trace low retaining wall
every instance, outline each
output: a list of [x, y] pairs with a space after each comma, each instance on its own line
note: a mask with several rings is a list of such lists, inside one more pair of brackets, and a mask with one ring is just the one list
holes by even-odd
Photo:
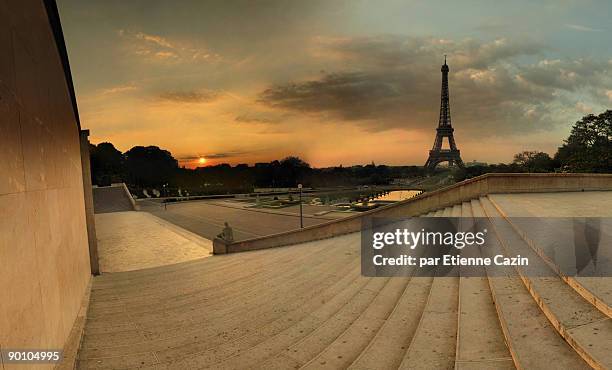
[[302, 243], [360, 231], [362, 226], [362, 218], [366, 216], [387, 217], [408, 217], [415, 216], [490, 194], [503, 193], [567, 192], [572, 191], [612, 190], [612, 174], [532, 174], [519, 173], [515, 174], [487, 174], [477, 177], [431, 192], [426, 192], [412, 198], [346, 218], [291, 231], [230, 243], [217, 238], [213, 242], [213, 254], [231, 253], [270, 248]]

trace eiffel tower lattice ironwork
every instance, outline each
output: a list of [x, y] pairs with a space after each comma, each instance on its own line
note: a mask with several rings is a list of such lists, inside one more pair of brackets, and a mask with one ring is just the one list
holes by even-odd
[[[465, 167], [460, 156], [460, 152], [457, 148], [453, 134], [454, 130], [451, 124], [449, 97], [448, 78], [449, 68], [446, 62], [446, 55], [441, 69], [442, 75], [441, 103], [439, 120], [439, 124], [436, 130], [437, 132], [433, 147], [429, 153], [429, 157], [425, 165], [425, 170], [433, 171], [438, 164], [442, 162], [448, 162], [450, 166], [456, 165], [460, 167]], [[442, 149], [443, 139], [448, 138], [449, 149]]]

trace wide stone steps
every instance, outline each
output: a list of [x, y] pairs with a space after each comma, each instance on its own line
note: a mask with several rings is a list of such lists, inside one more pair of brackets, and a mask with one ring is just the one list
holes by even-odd
[[[141, 304], [150, 306], [154, 314], [153, 319], [145, 320], [139, 312], [132, 313], [128, 308], [126, 314], [135, 321], [134, 332], [125, 333], [124, 329], [116, 324], [122, 322], [118, 316], [91, 317], [88, 329], [105, 328], [108, 333], [86, 333], [83, 347], [88, 357], [103, 359], [93, 361], [101, 367], [115, 367], [114, 362], [126, 360], [121, 358], [114, 360], [110, 357], [147, 351], [151, 353], [158, 351], [154, 357], [163, 356], [169, 351], [174, 350], [179, 358], [192, 351], [197, 353], [203, 346], [212, 346], [209, 336], [217, 336], [229, 322], [236, 325], [229, 334], [224, 332], [224, 336], [238, 335], [249, 330], [250, 326], [259, 324], [261, 320], [278, 316], [277, 305], [286, 309], [304, 303], [299, 299], [304, 297], [306, 301], [322, 291], [312, 289], [312, 282], [322, 288], [335, 281], [348, 269], [356, 270], [358, 254], [355, 241], [345, 239], [345, 246], [355, 249], [345, 251], [340, 258], [330, 259], [335, 249], [325, 245], [315, 248], [305, 248], [309, 261], [304, 261], [297, 258], [273, 265], [284, 267], [279, 269], [274, 268], [275, 275], [263, 276], [238, 289], [238, 294], [232, 299], [224, 299], [222, 294], [241, 282], [225, 285], [221, 276], [200, 277], [203, 282], [213, 281], [220, 283], [213, 285], [219, 294], [220, 299], [215, 299], [211, 292], [201, 298], [201, 304], [181, 305], [178, 310], [170, 311], [161, 303], [175, 301], [190, 295], [186, 292], [173, 293], [169, 291], [162, 292], [156, 296], [145, 296]], [[188, 279], [185, 288], [194, 289], [200, 285]], [[175, 287], [184, 288], [182, 280], [175, 280]], [[155, 291], [154, 284], [143, 289], [150, 291]], [[292, 251], [299, 257], [302, 251]], [[230, 271], [237, 273], [242, 269], [238, 268]], [[261, 314], [251, 317], [251, 314], [257, 314], [258, 309]], [[278, 248], [278, 253], [286, 254]]]
[[[489, 274], [488, 278], [499, 319], [508, 347], [517, 367], [528, 369], [533, 368], [537, 369], [550, 367], [550, 359], [555, 358], [555, 367], [576, 369], [589, 367], [567, 342], [560, 335], [544, 314], [525, 286], [516, 270], [511, 266], [502, 267], [497, 265], [494, 277]], [[503, 248], [499, 240], [500, 236], [491, 224], [489, 230], [495, 233], [495, 238], [489, 238], [487, 246], [481, 250], [484, 256], [492, 257], [498, 254], [503, 254]], [[477, 202], [472, 202], [474, 217], [487, 217], [482, 200]]]
[[[529, 273], [543, 275], [543, 269], [549, 268], [510, 225], [497, 212], [487, 197], [471, 202], [444, 208], [429, 214], [447, 217], [465, 217], [470, 212], [476, 217], [489, 217], [499, 243], [486, 252], [491, 256], [509, 250], [514, 253], [520, 252], [532, 261], [534, 271], [523, 271], [508, 267], [505, 271], [505, 276], [463, 277], [459, 277], [459, 310], [455, 364], [455, 368], [514, 368], [516, 363], [523, 368], [544, 368], [550, 365], [547, 356], [540, 355], [547, 352], [569, 368], [611, 368], [609, 345], [612, 341], [612, 328], [607, 317], [586, 301], [561, 279], [556, 277], [552, 271], [546, 271], [547, 278], [528, 278]], [[505, 249], [506, 245], [521, 247], [521, 249]], [[474, 251], [466, 249], [461, 256], [474, 256], [466, 252]], [[532, 349], [539, 344], [539, 356]], [[488, 294], [476, 294], [482, 289]], [[495, 298], [495, 306], [491, 298], [491, 292]], [[509, 345], [504, 344], [503, 335]], [[459, 214], [458, 207], [462, 209]]]
[[[475, 269], [471, 267], [470, 276], [463, 276], [464, 268], [460, 268], [459, 291], [459, 300], [457, 338], [455, 361], [455, 369], [515, 369], [514, 364], [505, 342], [484, 267]], [[472, 202], [463, 202], [462, 207], [462, 229], [469, 229], [473, 220]], [[479, 249], [471, 248], [463, 248], [461, 255], [465, 257], [481, 257]], [[474, 207], [478, 211], [480, 206], [476, 203]], [[476, 217], [482, 217], [477, 213]]]
[[[576, 237], [576, 227], [570, 219], [555, 219], [553, 226], [544, 224], [545, 230], [541, 224], [530, 225], [530, 219], [523, 219], [515, 215], [530, 215], [529, 210], [520, 212], [509, 202], [513, 199], [501, 194], [492, 196], [487, 198], [500, 214], [505, 218], [521, 237], [544, 261], [547, 265], [578, 293], [608, 317], [612, 317], [612, 277], [606, 276], [589, 277], [576, 274], [578, 268], [574, 250], [560, 251], [554, 251], [555, 246], [567, 246], [568, 241], [574, 241]], [[593, 273], [595, 268], [601, 271], [612, 271], [612, 236], [605, 232], [599, 232], [600, 242], [597, 250], [598, 260], [590, 261], [588, 266], [583, 267], [587, 273]], [[605, 231], [609, 229], [612, 218], [604, 218], [600, 221]], [[551, 256], [564, 253], [566, 258], [558, 258], [562, 261], [555, 261]], [[586, 234], [590, 232], [586, 230], [579, 230]], [[502, 204], [506, 210], [502, 209]]]
[[539, 255], [522, 239], [520, 235], [498, 211], [487, 197], [479, 199], [499, 238], [501, 249], [509, 255], [520, 255], [529, 259], [529, 265], [516, 267], [516, 271], [534, 300], [556, 330], [590, 366], [597, 368], [612, 368], [612, 352], [609, 347], [612, 342], [612, 320], [583, 298], [553, 271]]
[[[380, 329], [396, 305], [398, 300], [408, 285], [405, 278], [397, 278], [395, 279], [390, 279], [385, 286], [366, 309], [362, 311], [356, 319], [320, 353], [308, 361], [303, 367], [306, 369], [332, 369], [345, 368], [353, 362], [374, 337]], [[290, 350], [288, 351], [288, 356], [293, 357]]]
[[402, 362], [421, 320], [431, 292], [433, 277], [413, 277], [395, 306], [393, 310], [376, 335], [348, 368], [353, 369], [372, 369], [376, 368], [387, 369], [397, 369]]
[[457, 323], [457, 310], [458, 298], [457, 293], [458, 277], [440, 277], [436, 276], [433, 280], [427, 303], [419, 322], [416, 332], [408, 346], [406, 353], [400, 365], [400, 369], [428, 368], [445, 369], [452, 368], [454, 363]]
[[[95, 279], [85, 337], [80, 356], [79, 368], [232, 369], [396, 369], [400, 368], [476, 369], [605, 368], [611, 368], [607, 342], [612, 344], [610, 320], [555, 274], [540, 279], [530, 276], [531, 271], [509, 267], [502, 269], [503, 276], [493, 276], [483, 268], [477, 276], [466, 276], [464, 269], [456, 269], [439, 276], [433, 271], [431, 276], [384, 278], [368, 278], [360, 275], [360, 234], [349, 235], [287, 247], [214, 257], [182, 264], [132, 272], [103, 275]], [[528, 256], [537, 269], [550, 268], [486, 197], [428, 212], [423, 217], [461, 217], [462, 226], [469, 226], [474, 217], [488, 218], [495, 243], [482, 249], [463, 248], [462, 257], [492, 256], [506, 250]]]
[[128, 211], [133, 211], [134, 207], [127, 194], [122, 186], [110, 186], [108, 187], [97, 187], [93, 188], [94, 212], [97, 214], [104, 213]]

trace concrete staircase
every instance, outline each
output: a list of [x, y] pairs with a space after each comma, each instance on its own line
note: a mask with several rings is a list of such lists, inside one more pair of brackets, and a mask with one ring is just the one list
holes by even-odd
[[127, 211], [131, 211], [135, 210], [134, 205], [127, 190], [123, 184], [106, 187], [93, 187], [94, 213], [98, 214], [102, 213], [106, 213]]
[[479, 277], [466, 277], [459, 268], [449, 276], [371, 278], [360, 276], [359, 253], [360, 237], [358, 233], [291, 246], [221, 256], [158, 268], [99, 276], [94, 283], [88, 319], [80, 355], [80, 368], [203, 368], [226, 369], [256, 368], [267, 369], [395, 369], [399, 368], [476, 369], [612, 368], [612, 322], [609, 316], [610, 280], [571, 280], [555, 273], [555, 268], [537, 252], [538, 245], [505, 214], [499, 197], [490, 195], [426, 213], [427, 217], [462, 217], [468, 223], [475, 217], [486, 218], [494, 235], [492, 244], [471, 254], [495, 255], [506, 251], [530, 257], [530, 269], [549, 270], [546, 277], [535, 277], [525, 268], [508, 267], [493, 277], [485, 269]]
[[[529, 258], [529, 267], [507, 267], [502, 276], [488, 276], [485, 272], [486, 279], [475, 277], [460, 277], [459, 292], [459, 319], [455, 363], [457, 368], [481, 368], [496, 368], [502, 365], [493, 358], [489, 360], [482, 358], [482, 354], [491, 354], [500, 349], [499, 345], [470, 358], [461, 342], [470, 347], [484, 338], [482, 331], [493, 321], [490, 312], [486, 320], [480, 313], [487, 314], [487, 302], [481, 301], [474, 307], [478, 296], [470, 295], [469, 291], [488, 292], [492, 298], [498, 320], [507, 348], [518, 368], [546, 368], [550, 366], [550, 359], [555, 358], [556, 365], [565, 368], [612, 368], [612, 354], [609, 347], [612, 342], [612, 321], [610, 317], [610, 278], [571, 278], [560, 274], [560, 268], [551, 262], [528, 234], [515, 225], [495, 202], [495, 194], [461, 204], [461, 214], [457, 209], [458, 205], [427, 213], [427, 217], [487, 217], [495, 234], [495, 242], [482, 252], [491, 258], [496, 254], [519, 254]], [[495, 334], [484, 343], [494, 343]], [[467, 327], [474, 328], [471, 334]], [[538, 348], [537, 353], [532, 350]]]

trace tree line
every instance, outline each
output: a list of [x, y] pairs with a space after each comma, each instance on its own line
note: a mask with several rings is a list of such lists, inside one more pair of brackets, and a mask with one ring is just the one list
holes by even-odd
[[[191, 169], [180, 167], [170, 152], [155, 146], [136, 146], [123, 153], [116, 149], [112, 143], [105, 142], [96, 145], [90, 144], [90, 154], [93, 184], [103, 186], [118, 182], [124, 182], [136, 193], [142, 189], [153, 188], [176, 194], [177, 189], [183, 189], [194, 195], [234, 192], [250, 192], [256, 187], [294, 187], [299, 183], [313, 187], [325, 187], [387, 184], [395, 178], [416, 178], [426, 175], [422, 166], [391, 166], [371, 164], [346, 167], [313, 168], [299, 157], [291, 157], [253, 165], [241, 164], [236, 165], [222, 164]], [[510, 163], [471, 166], [453, 171], [455, 179], [460, 180], [491, 172], [579, 172], [612, 173], [612, 109], [598, 115], [587, 115], [573, 125], [570, 135], [558, 149], [554, 156], [538, 151], [526, 151], [516, 154]]]
[[107, 186], [113, 183], [125, 182], [131, 190], [138, 194], [144, 189], [154, 188], [168, 195], [177, 195], [179, 188], [191, 195], [217, 194], [243, 192], [252, 192], [254, 188], [283, 187], [295, 187], [300, 183], [307, 187], [329, 187], [377, 184], [386, 184], [394, 178], [410, 178], [424, 175], [422, 167], [416, 166], [389, 166], [372, 164], [347, 167], [314, 168], [298, 157], [291, 156], [283, 159], [254, 165], [240, 164], [233, 166], [225, 163], [192, 169], [181, 167], [171, 153], [156, 146], [136, 146], [122, 154], [112, 143], [105, 142], [96, 145], [90, 144], [92, 183], [99, 186]]

